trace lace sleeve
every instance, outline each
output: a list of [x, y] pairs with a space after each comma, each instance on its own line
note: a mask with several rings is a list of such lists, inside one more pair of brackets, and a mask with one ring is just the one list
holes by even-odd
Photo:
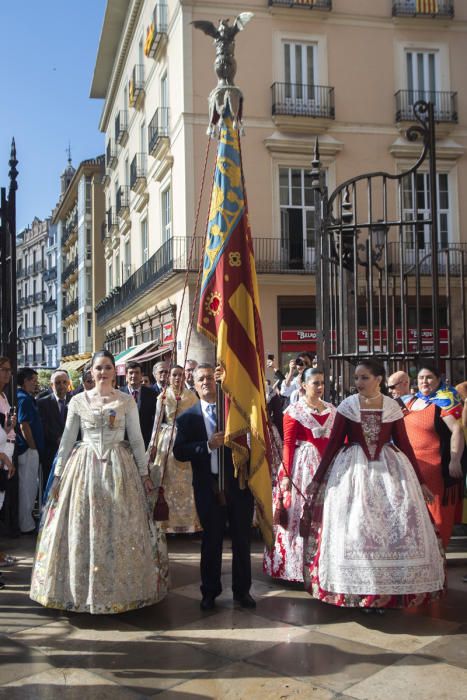
[[125, 413], [127, 435], [140, 475], [144, 476], [148, 475], [148, 468], [145, 456], [145, 449], [144, 442], [141, 431], [138, 409], [134, 400], [130, 398], [127, 402]]
[[68, 405], [67, 418], [64, 430], [57, 455], [57, 459], [55, 467], [54, 474], [57, 478], [61, 476], [66, 465], [66, 462], [76, 442], [80, 426], [80, 418], [77, 403], [77, 398], [73, 397]]

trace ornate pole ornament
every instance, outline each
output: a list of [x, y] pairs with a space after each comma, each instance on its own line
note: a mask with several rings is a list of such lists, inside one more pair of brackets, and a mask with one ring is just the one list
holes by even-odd
[[243, 96], [242, 92], [234, 83], [237, 66], [234, 54], [235, 46], [235, 35], [244, 29], [246, 25], [254, 16], [252, 12], [245, 12], [238, 15], [231, 26], [228, 19], [221, 19], [217, 28], [211, 21], [195, 21], [191, 24], [213, 38], [216, 49], [216, 56], [214, 66], [215, 72], [218, 78], [218, 83], [215, 89], [209, 95], [209, 114], [210, 120], [207, 134], [212, 136], [220, 134], [220, 124], [226, 111], [229, 110], [233, 120], [234, 128], [241, 128]]

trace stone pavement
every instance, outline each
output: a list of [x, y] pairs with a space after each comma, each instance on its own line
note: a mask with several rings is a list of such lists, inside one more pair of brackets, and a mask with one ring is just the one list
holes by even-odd
[[136, 700], [155, 696], [161, 700], [203, 700], [209, 698], [340, 700], [445, 700], [465, 700], [467, 690], [467, 586], [461, 579], [467, 572], [467, 538], [456, 540], [450, 557], [448, 571], [450, 589], [446, 598], [432, 607], [405, 612], [389, 611], [383, 616], [364, 614], [315, 602], [297, 586], [272, 582], [261, 574], [261, 542], [254, 544], [254, 583], [252, 592], [259, 606], [251, 614], [234, 606], [229, 589], [230, 557], [226, 546], [224, 591], [215, 610], [203, 614], [199, 607], [199, 541], [186, 537], [169, 538], [172, 588], [167, 598], [156, 606], [115, 616], [66, 614], [42, 608], [27, 597], [34, 542], [32, 536], [18, 539], [0, 541], [0, 547], [21, 558], [17, 566], [3, 574], [8, 587], [0, 592], [0, 697], [12, 700]]

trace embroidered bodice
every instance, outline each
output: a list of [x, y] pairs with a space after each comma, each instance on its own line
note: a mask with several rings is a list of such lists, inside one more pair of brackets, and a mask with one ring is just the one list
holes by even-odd
[[290, 405], [284, 413], [284, 437], [283, 464], [287, 473], [291, 473], [296, 447], [303, 442], [312, 443], [319, 453], [323, 453], [328, 443], [336, 411], [335, 407], [331, 404], [325, 403], [325, 410], [320, 413], [309, 407], [304, 398], [300, 399], [297, 403]]
[[109, 397], [98, 400], [85, 390], [72, 398], [69, 404], [66, 424], [58, 452], [58, 457], [55, 469], [55, 475], [60, 476], [77, 438], [79, 430], [81, 430], [82, 442], [93, 450], [98, 459], [104, 462], [108, 459], [110, 451], [123, 441], [126, 433], [139, 470], [141, 474], [147, 473], [147, 465], [143, 440], [140, 427], [138, 409], [133, 397], [114, 389]]
[[361, 409], [361, 426], [367, 449], [371, 459], [375, 459], [376, 450], [381, 430], [382, 416], [382, 410], [365, 409]]

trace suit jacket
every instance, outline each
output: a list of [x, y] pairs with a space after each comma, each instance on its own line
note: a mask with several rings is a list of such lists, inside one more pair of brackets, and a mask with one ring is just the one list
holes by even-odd
[[[43, 428], [45, 445], [42, 455], [42, 460], [47, 470], [51, 465], [58, 449], [65, 425], [67, 413], [67, 408], [65, 411], [64, 420], [61, 419], [59, 408], [55, 395], [52, 393], [47, 396], [38, 399], [36, 403]], [[66, 404], [68, 404], [70, 397], [69, 393], [65, 398]]]
[[[153, 429], [157, 404], [157, 394], [153, 389], [142, 385], [139, 390], [138, 403], [138, 407], [141, 430], [145, 446], [146, 450], [150, 441]], [[129, 388], [127, 385], [120, 390], [128, 394], [132, 394]]]
[[[211, 471], [211, 456], [207, 444], [208, 439], [202, 411], [201, 403], [199, 402], [185, 411], [176, 419], [177, 431], [173, 449], [173, 453], [176, 459], [183, 462], [190, 461], [192, 466], [193, 486], [197, 508], [201, 509], [206, 504], [211, 502], [213, 494], [213, 481], [214, 477]], [[234, 478], [232, 457], [230, 448], [224, 448], [224, 468], [226, 487]]]

